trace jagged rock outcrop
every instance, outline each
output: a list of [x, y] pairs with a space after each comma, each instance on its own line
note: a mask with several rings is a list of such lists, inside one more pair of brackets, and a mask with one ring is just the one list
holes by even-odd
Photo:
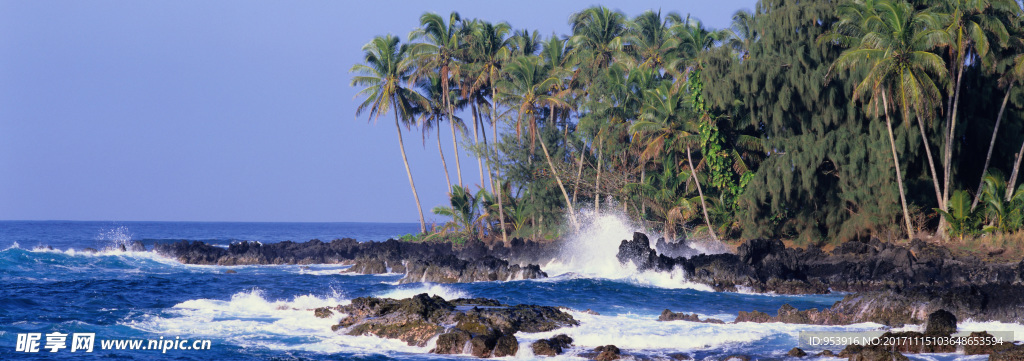
[[[478, 357], [498, 357], [515, 355], [520, 346], [514, 334], [518, 332], [546, 332], [561, 327], [579, 325], [572, 316], [553, 307], [529, 305], [505, 305], [491, 299], [458, 299], [449, 302], [437, 296], [431, 297], [425, 294], [420, 294], [411, 298], [400, 300], [385, 298], [365, 297], [354, 299], [351, 304], [335, 307], [331, 310], [348, 315], [331, 329], [351, 335], [370, 335], [401, 340], [411, 345], [424, 346], [431, 338], [438, 337], [435, 348], [431, 352], [442, 354], [461, 354], [467, 352]], [[314, 312], [324, 312], [318, 309]]]
[[680, 320], [684, 321], [706, 323], [720, 324], [724, 324], [725, 322], [721, 320], [710, 318], [701, 320], [697, 314], [689, 314], [672, 312], [671, 310], [665, 309], [661, 314], [658, 319], [658, 321], [676, 321]]
[[541, 356], [555, 356], [563, 353], [564, 349], [569, 347], [573, 342], [572, 338], [564, 334], [560, 334], [551, 338], [538, 340], [531, 344], [531, 348], [534, 355]]
[[621, 241], [617, 256], [621, 263], [631, 262], [640, 270], [669, 271], [682, 268], [692, 281], [708, 285], [719, 291], [736, 291], [744, 287], [756, 292], [770, 292], [785, 294], [827, 293], [831, 291], [853, 292], [903, 288], [927, 284], [938, 288], [990, 284], [1019, 284], [1024, 277], [1024, 264], [997, 264], [987, 263], [973, 257], [955, 257], [947, 249], [915, 239], [906, 247], [874, 240], [868, 242], [854, 241], [845, 242], [828, 254], [817, 248], [786, 248], [780, 240], [753, 239], [740, 245], [735, 254], [696, 255], [689, 257], [670, 257], [653, 250], [646, 235], [636, 232], [632, 239]]
[[339, 239], [326, 243], [317, 240], [301, 243], [287, 241], [278, 243], [243, 242], [233, 243], [226, 249], [195, 241], [158, 244], [154, 249], [159, 253], [174, 257], [183, 263], [227, 265], [274, 264], [352, 264], [345, 272], [365, 274], [402, 273], [406, 275], [400, 282], [433, 282], [442, 283], [488, 281], [503, 281], [541, 278], [547, 275], [535, 264], [520, 265], [505, 259], [536, 260], [551, 259], [553, 245], [513, 239], [509, 246], [496, 245], [493, 249], [478, 241], [471, 241], [459, 248], [453, 248], [450, 242], [429, 242], [419, 243], [390, 240], [383, 242], [357, 242], [351, 239]]

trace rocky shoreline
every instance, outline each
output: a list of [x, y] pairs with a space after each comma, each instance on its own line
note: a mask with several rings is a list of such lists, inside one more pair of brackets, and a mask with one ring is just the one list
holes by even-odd
[[633, 239], [622, 241], [617, 256], [621, 262], [634, 264], [641, 271], [667, 272], [682, 268], [691, 281], [707, 285], [718, 291], [736, 291], [744, 289], [761, 293], [772, 292], [780, 294], [815, 294], [835, 292], [851, 293], [827, 310], [804, 310], [798, 317], [788, 318], [793, 323], [826, 324], [846, 324], [862, 322], [874, 322], [894, 327], [922, 323], [927, 315], [941, 309], [951, 312], [961, 319], [1019, 322], [1024, 318], [1024, 262], [1016, 264], [992, 264], [973, 258], [954, 257], [947, 249], [917, 240], [904, 247], [873, 240], [869, 242], [852, 241], [844, 243], [828, 254], [816, 248], [804, 249], [787, 248], [778, 240], [750, 240], [739, 246], [736, 254], [699, 255], [673, 258], [658, 254], [650, 245], [645, 234], [635, 233]]
[[[841, 300], [824, 310], [798, 310], [786, 304], [773, 316], [760, 311], [740, 312], [734, 322], [777, 322], [801, 324], [838, 325], [872, 322], [894, 327], [926, 323], [932, 315], [944, 313], [961, 320], [1019, 322], [1024, 318], [1024, 263], [990, 263], [974, 257], [953, 255], [948, 249], [916, 239], [903, 246], [877, 241], [848, 241], [828, 252], [815, 248], [787, 248], [781, 241], [757, 239], [742, 243], [734, 253], [698, 254], [685, 246], [658, 241], [654, 248], [645, 234], [637, 233], [620, 243], [616, 255], [620, 263], [633, 265], [640, 272], [675, 272], [682, 270], [690, 282], [708, 285], [717, 291], [795, 294], [849, 293]], [[279, 264], [351, 264], [346, 271], [364, 274], [403, 273], [400, 283], [428, 282], [443, 283], [532, 279], [548, 277], [538, 264], [545, 264], [559, 254], [559, 243], [539, 243], [516, 239], [507, 246], [473, 241], [457, 247], [441, 242], [414, 243], [391, 240], [383, 242], [358, 242], [348, 238], [325, 243], [320, 241], [275, 243], [241, 242], [222, 248], [199, 242], [182, 242], [155, 245], [154, 250], [184, 263], [219, 265]], [[436, 336], [435, 353], [462, 353], [482, 357], [514, 355], [519, 346], [514, 333], [546, 331], [575, 324], [571, 316], [551, 307], [524, 305], [511, 306], [483, 299], [449, 301], [420, 295], [406, 300], [359, 298], [350, 305], [315, 310], [318, 316], [328, 317], [335, 312], [347, 315], [334, 329], [349, 334], [396, 338], [421, 347]], [[898, 359], [911, 350], [886, 350], [870, 348], [848, 348], [835, 355], [853, 360]], [[567, 335], [538, 341], [529, 346], [535, 355], [556, 355], [573, 343]], [[1020, 360], [1021, 346], [1010, 346], [970, 352], [991, 354], [993, 360], [1006, 359]], [[590, 358], [612, 360], [625, 353], [613, 344], [586, 353]], [[665, 311], [659, 320], [720, 323], [724, 321]], [[804, 351], [794, 348], [790, 356], [797, 357]]]

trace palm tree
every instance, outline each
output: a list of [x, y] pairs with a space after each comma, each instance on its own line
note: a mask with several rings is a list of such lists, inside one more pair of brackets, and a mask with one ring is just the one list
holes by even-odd
[[405, 150], [402, 135], [402, 124], [408, 127], [413, 123], [414, 103], [423, 103], [417, 93], [403, 86], [408, 82], [413, 69], [408, 57], [410, 52], [407, 44], [399, 44], [398, 36], [388, 35], [376, 37], [362, 48], [364, 52], [363, 63], [356, 64], [350, 69], [350, 73], [356, 73], [351, 82], [352, 86], [364, 87], [355, 95], [367, 98], [356, 109], [356, 116], [368, 111], [369, 121], [376, 122], [380, 115], [390, 111], [394, 113], [401, 154], [419, 214], [421, 228], [421, 232], [426, 232], [425, 221]]
[[624, 36], [626, 32], [626, 16], [620, 12], [611, 10], [602, 6], [595, 6], [574, 14], [570, 18], [570, 23], [573, 35], [568, 39], [573, 50], [573, 55], [578, 57], [581, 61], [580, 66], [592, 76], [594, 71], [606, 68], [611, 64], [613, 59], [623, 50]]
[[473, 234], [482, 217], [478, 213], [478, 209], [480, 201], [484, 196], [479, 192], [475, 195], [471, 194], [467, 189], [457, 185], [453, 185], [450, 194], [450, 206], [439, 206], [432, 209], [432, 213], [443, 216], [451, 217], [453, 221], [448, 223], [442, 228], [442, 232], [446, 232], [453, 228], [459, 232], [469, 236]]
[[[944, 173], [943, 198], [939, 205], [943, 210], [947, 210], [945, 203], [948, 201], [952, 176], [952, 156], [954, 136], [957, 123], [957, 112], [963, 69], [968, 62], [977, 63], [981, 60], [988, 60], [990, 47], [989, 36], [996, 38], [1000, 44], [1005, 44], [1008, 38], [1008, 33], [1004, 24], [989, 9], [1016, 14], [1020, 10], [1016, 2], [1012, 0], [933, 0], [935, 11], [948, 16], [948, 22], [944, 29], [950, 40], [950, 55], [951, 61], [948, 73], [953, 82], [953, 88], [947, 96], [948, 100], [944, 154], [943, 153]], [[955, 71], [957, 77], [952, 77]]]
[[685, 104], [685, 96], [680, 90], [673, 91], [668, 84], [663, 84], [657, 88], [648, 90], [648, 96], [644, 98], [646, 102], [641, 118], [630, 127], [630, 132], [635, 134], [642, 138], [641, 142], [645, 145], [641, 158], [641, 162], [652, 159], [666, 152], [678, 152], [685, 148], [686, 155], [691, 177], [697, 188], [705, 223], [713, 239], [718, 239], [708, 213], [703, 191], [696, 175], [696, 169], [692, 160], [691, 149], [692, 145], [699, 143], [695, 123], [684, 120]]
[[889, 96], [893, 95], [892, 108], [908, 119], [912, 110], [917, 114], [919, 126], [924, 126], [920, 118], [930, 113], [940, 93], [934, 77], [943, 80], [945, 63], [940, 57], [930, 51], [944, 40], [942, 31], [927, 26], [933, 24], [934, 19], [927, 13], [916, 12], [910, 4], [882, 0], [874, 3], [874, 9], [868, 9], [868, 16], [860, 20], [862, 36], [858, 46], [844, 51], [831, 67], [830, 74], [836, 69], [867, 68], [867, 76], [854, 88], [854, 100], [869, 94], [877, 110], [877, 101], [881, 100], [886, 120], [908, 236], [913, 237], [901, 172], [889, 115]]
[[737, 54], [743, 59], [747, 58], [749, 51], [760, 35], [760, 30], [758, 28], [754, 14], [747, 10], [737, 10], [732, 17], [732, 22], [730, 28], [725, 29], [726, 39], [726, 44]]
[[[415, 108], [415, 114], [419, 115], [419, 122], [425, 142], [426, 135], [432, 130], [436, 129], [437, 141], [438, 148], [448, 188], [451, 189], [452, 185], [450, 178], [441, 143], [440, 132], [440, 125], [443, 119], [448, 114], [441, 77], [437, 74], [433, 74], [424, 79], [417, 80], [417, 86], [424, 99], [425, 104]], [[464, 127], [463, 123], [459, 117], [450, 117], [456, 125]], [[464, 107], [466, 100], [461, 100], [453, 107], [458, 109]]]
[[[512, 28], [506, 23], [493, 24], [486, 22], [478, 22], [474, 34], [470, 52], [475, 61], [474, 87], [479, 88], [486, 86], [490, 89], [492, 102], [490, 115], [494, 142], [496, 148], [498, 143], [497, 130], [499, 120], [496, 101], [497, 97], [495, 84], [499, 79], [503, 64], [510, 57], [509, 40], [509, 34]], [[500, 184], [500, 170], [496, 168], [492, 171], [492, 180], [495, 184], [499, 214], [503, 242], [508, 243], [505, 220], [502, 191]], [[490, 161], [488, 167], [490, 172]]]
[[413, 31], [409, 36], [412, 41], [425, 38], [427, 42], [415, 43], [412, 47], [412, 54], [418, 64], [414, 79], [435, 72], [440, 76], [442, 88], [443, 101], [446, 106], [450, 125], [455, 156], [458, 184], [462, 186], [461, 164], [457, 139], [456, 125], [452, 118], [454, 112], [449, 90], [450, 78], [459, 74], [456, 56], [460, 49], [459, 30], [457, 23], [461, 20], [460, 15], [456, 12], [451, 12], [447, 25], [440, 15], [427, 12], [420, 17], [421, 28]]
[[635, 67], [643, 67], [653, 69], [659, 69], [673, 60], [680, 39], [672, 36], [669, 30], [670, 25], [682, 22], [681, 17], [676, 13], [671, 13], [663, 19], [660, 12], [646, 11], [634, 19], [629, 25], [629, 30], [626, 37], [628, 43], [626, 51], [632, 55], [631, 60], [637, 63]]
[[[519, 134], [525, 121], [532, 145], [536, 140], [537, 128], [536, 115], [540, 107], [548, 105], [553, 109], [557, 105], [566, 105], [559, 97], [548, 95], [547, 90], [557, 83], [558, 79], [547, 76], [548, 72], [543, 66], [539, 58], [522, 56], [509, 63], [504, 70], [506, 76], [497, 85], [502, 92], [503, 97], [501, 99], [516, 108], [518, 113], [516, 129]], [[545, 142], [542, 138], [540, 143], [551, 172], [560, 188], [570, 213], [570, 217], [575, 228], [579, 229], [579, 225], [574, 208], [563, 183], [555, 168]], [[554, 122], [552, 117], [551, 123], [553, 127]], [[554, 110], [550, 115], [554, 117]]]
[[[1009, 68], [999, 81], [1000, 85], [1005, 86], [1006, 90], [994, 126], [985, 162], [981, 174], [981, 179], [972, 204], [972, 211], [976, 208], [981, 199], [983, 188], [987, 174], [995, 144], [996, 138], [1005, 109], [1012, 90], [1017, 81], [1024, 76], [1024, 55], [1018, 55], [1013, 60]], [[1015, 174], [1011, 178], [1011, 184], [1010, 189], [1015, 181]]]

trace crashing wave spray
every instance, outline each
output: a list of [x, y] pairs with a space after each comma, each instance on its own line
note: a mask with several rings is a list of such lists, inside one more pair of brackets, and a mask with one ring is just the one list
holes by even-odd
[[642, 232], [649, 235], [657, 234], [631, 221], [628, 216], [612, 207], [597, 212], [590, 208], [577, 211], [581, 230], [566, 230], [564, 241], [558, 256], [542, 268], [551, 275], [573, 275], [587, 277], [622, 280], [638, 284], [669, 288], [691, 288], [711, 291], [710, 287], [690, 282], [683, 269], [675, 269], [671, 272], [638, 271], [632, 263], [623, 264], [617, 259], [618, 248], [623, 240], [632, 239], [633, 232]]
[[126, 226], [120, 226], [101, 232], [98, 238], [100, 242], [107, 242], [104, 248], [102, 249], [114, 251], [130, 248], [133, 235]]
[[619, 262], [616, 256], [618, 247], [622, 240], [631, 238], [633, 233], [644, 230], [630, 221], [627, 216], [615, 211], [607, 211], [596, 212], [591, 208], [578, 210], [579, 231], [571, 230], [564, 231], [565, 237], [559, 255], [542, 269], [552, 274], [576, 273], [581, 275], [608, 278], [621, 278], [632, 273]]

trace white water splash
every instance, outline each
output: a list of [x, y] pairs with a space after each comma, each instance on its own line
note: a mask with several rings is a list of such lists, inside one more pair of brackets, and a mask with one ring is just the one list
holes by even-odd
[[98, 240], [106, 243], [103, 248], [105, 250], [119, 250], [123, 247], [128, 248], [132, 240], [133, 236], [127, 226], [119, 226], [114, 228], [106, 230], [100, 233]]
[[623, 264], [617, 259], [618, 248], [623, 240], [631, 240], [635, 231], [650, 235], [657, 234], [634, 223], [626, 216], [613, 208], [596, 213], [593, 209], [584, 209], [579, 211], [577, 217], [580, 223], [579, 231], [572, 229], [562, 232], [566, 235], [559, 256], [541, 268], [550, 275], [555, 276], [562, 275], [621, 280], [640, 285], [667, 288], [687, 288], [708, 291], [713, 291], [712, 287], [687, 281], [688, 277], [682, 269], [677, 268], [670, 272], [640, 271], [631, 263]]
[[418, 283], [416, 284], [409, 284], [404, 287], [400, 284], [397, 288], [391, 289], [384, 293], [378, 295], [376, 297], [398, 299], [403, 299], [412, 297], [419, 294], [425, 293], [431, 296], [438, 296], [446, 300], [452, 300], [462, 298], [471, 298], [472, 296], [461, 290], [456, 289], [452, 286], [428, 283]]

